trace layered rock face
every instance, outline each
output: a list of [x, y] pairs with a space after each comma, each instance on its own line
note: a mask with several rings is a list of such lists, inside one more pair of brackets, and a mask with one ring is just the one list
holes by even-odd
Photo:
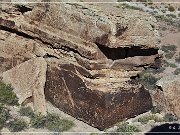
[[[129, 118], [147, 111], [152, 108], [152, 103], [150, 95], [146, 89], [135, 79], [144, 67], [154, 66], [158, 66], [158, 50], [156, 46], [159, 41], [156, 25], [156, 20], [149, 15], [137, 11], [122, 9], [115, 4], [91, 4], [61, 3], [55, 4], [51, 3], [19, 5], [9, 4], [2, 4], [2, 10], [0, 18], [0, 24], [1, 28], [0, 33], [0, 63], [0, 74], [4, 74], [4, 72], [32, 58], [40, 57], [47, 62], [46, 81], [44, 89], [46, 99], [65, 112], [89, 124], [102, 130], [126, 118]], [[22, 76], [23, 79], [28, 76]], [[16, 86], [11, 82], [14, 87]]]

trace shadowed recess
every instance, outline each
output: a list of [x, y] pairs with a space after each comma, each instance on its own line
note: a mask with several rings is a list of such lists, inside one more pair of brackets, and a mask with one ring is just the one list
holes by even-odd
[[32, 8], [27, 7], [23, 5], [18, 5], [16, 6], [18, 10], [18, 11], [22, 13], [23, 15], [25, 12], [32, 11]]
[[124, 59], [129, 57], [140, 56], [149, 56], [158, 54], [158, 49], [151, 48], [149, 49], [143, 49], [137, 46], [134, 46], [130, 48], [126, 47], [122, 48], [123, 47], [114, 48], [110, 48], [97, 43], [98, 48], [103, 52], [105, 56], [109, 59], [115, 60], [120, 59]]
[[29, 35], [22, 32], [16, 31], [18, 30], [13, 29], [3, 26], [0, 25], [0, 30], [3, 30], [8, 32], [13, 33], [19, 36], [30, 39], [35, 39], [33, 37]]

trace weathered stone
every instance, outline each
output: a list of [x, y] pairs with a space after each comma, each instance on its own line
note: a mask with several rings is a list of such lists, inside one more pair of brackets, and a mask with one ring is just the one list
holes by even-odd
[[[107, 80], [103, 84], [103, 80], [94, 78], [93, 76], [84, 69], [76, 66], [72, 64], [63, 64], [63, 63], [52, 66], [55, 64], [48, 63], [47, 77], [45, 91], [46, 98], [59, 108], [64, 111], [79, 119], [84, 121], [89, 124], [102, 130], [106, 128], [111, 126], [119, 121], [142, 113], [152, 108], [152, 103], [151, 98], [148, 92], [141, 85], [136, 82], [131, 82], [131, 79], [126, 83], [121, 80], [116, 79], [116, 83], [111, 80]], [[118, 83], [120, 84], [116, 88], [112, 88]], [[128, 86], [123, 88], [123, 85]]]
[[1, 37], [0, 44], [1, 44], [0, 49], [0, 74], [4, 73], [3, 72], [8, 70], [32, 58], [36, 57], [36, 56], [33, 52], [35, 44], [35, 43], [32, 39], [28, 39], [6, 31], [0, 30]]
[[164, 97], [166, 105], [167, 112], [168, 110], [169, 112], [167, 113], [171, 113], [174, 114], [178, 117], [180, 118], [180, 103], [179, 105], [180, 101], [180, 75], [174, 76], [176, 75], [171, 75], [173, 76], [167, 76], [163, 78], [162, 78], [157, 82], [157, 86], [161, 87]]
[[[1, 14], [0, 21], [0, 25], [2, 28], [2, 32], [10, 33], [10, 37], [5, 34], [0, 35], [2, 37], [2, 44], [5, 45], [5, 51], [9, 48], [10, 56], [2, 51], [0, 62], [4, 64], [3, 73], [11, 63], [9, 61], [10, 58], [26, 58], [26, 52], [28, 52], [28, 60], [37, 57], [43, 57], [48, 63], [45, 91], [46, 99], [52, 102], [55, 106], [77, 118], [82, 120], [87, 123], [100, 129], [106, 128], [126, 118], [132, 117], [141, 113], [148, 111], [152, 106], [151, 98], [149, 94], [142, 85], [137, 82], [136, 77], [139, 72], [145, 67], [155, 65], [158, 54], [158, 50], [156, 46], [159, 42], [155, 18], [147, 14], [141, 12], [128, 9], [123, 9], [116, 4], [96, 4], [64, 3], [56, 4], [42, 3], [30, 5], [26, 3], [27, 11], [22, 11], [21, 6], [6, 6]], [[25, 81], [24, 86], [35, 89], [30, 82], [34, 81]], [[17, 65], [25, 61], [21, 60], [14, 63]], [[17, 39], [17, 45], [12, 39]], [[12, 32], [16, 36], [11, 38]], [[29, 66], [32, 68], [40, 64]], [[24, 48], [27, 43], [29, 48]], [[27, 74], [25, 72], [20, 74]], [[8, 58], [6, 64], [6, 58]], [[11, 44], [9, 41], [11, 39]], [[21, 39], [23, 39], [21, 44]]]
[[[9, 19], [11, 20], [5, 18], [3, 13], [0, 23], [3, 27], [11, 28], [7, 22], [14, 22], [13, 29], [17, 31], [38, 39], [50, 44], [56, 49], [60, 49], [71, 50], [84, 57], [91, 60], [95, 60], [99, 59], [103, 61], [107, 66], [111, 66], [104, 60], [108, 59], [106, 58], [114, 60], [118, 59], [122, 59], [135, 56], [154, 56], [159, 52], [154, 53], [153, 51], [154, 47], [158, 44], [158, 40], [156, 27], [155, 23], [156, 23], [155, 19], [148, 15], [140, 12], [125, 10], [122, 14], [121, 9], [105, 4], [93, 5], [83, 5], [77, 4], [63, 3], [58, 5], [56, 4], [40, 4], [34, 7], [32, 11], [25, 15], [26, 20], [23, 18], [19, 19], [19, 16]], [[115, 52], [122, 51], [122, 57], [116, 55], [112, 57], [108, 57], [106, 54], [102, 55], [103, 50], [99, 49], [99, 45], [106, 47], [107, 53], [118, 54]], [[137, 45], [139, 48], [137, 51], [132, 48]], [[145, 53], [137, 54], [133, 54], [133, 52], [140, 52], [140, 51]], [[116, 35], [123, 29], [122, 35]], [[146, 61], [139, 65], [146, 64]], [[52, 16], [50, 20], [48, 16]], [[117, 49], [121, 46], [121, 50]], [[149, 53], [145, 54], [149, 49]], [[107, 11], [103, 9], [106, 7]], [[133, 65], [130, 67], [128, 66], [130, 69]], [[109, 50], [112, 48], [113, 50]], [[129, 53], [129, 55], [125, 54]]]
[[35, 112], [38, 113], [46, 114], [46, 106], [44, 92], [44, 87], [46, 79], [46, 70], [47, 66], [46, 61], [42, 58], [36, 58], [29, 60], [19, 65], [18, 65], [11, 69], [3, 73], [2, 77], [4, 82], [11, 85], [14, 89], [13, 91], [14, 91], [19, 99], [19, 103], [21, 104], [28, 98], [32, 97], [33, 101], [34, 107]]

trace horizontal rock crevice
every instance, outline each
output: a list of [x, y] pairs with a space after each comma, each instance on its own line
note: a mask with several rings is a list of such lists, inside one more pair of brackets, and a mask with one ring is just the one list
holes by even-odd
[[158, 49], [152, 48], [144, 49], [138, 46], [126, 47], [110, 48], [103, 45], [101, 45], [97, 43], [98, 48], [102, 51], [105, 56], [109, 59], [115, 60], [120, 59], [125, 59], [129, 57], [140, 56], [146, 56], [157, 55], [158, 53]]

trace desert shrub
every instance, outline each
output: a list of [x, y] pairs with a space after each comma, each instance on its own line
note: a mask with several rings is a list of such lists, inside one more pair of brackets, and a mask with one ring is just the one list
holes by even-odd
[[165, 69], [165, 67], [161, 67], [157, 69], [152, 69], [152, 73], [155, 74], [162, 73]]
[[26, 123], [27, 122], [22, 119], [15, 119], [11, 121], [10, 121], [7, 126], [10, 131], [13, 132], [18, 132], [23, 130], [27, 128], [28, 126], [28, 124]]
[[161, 106], [157, 105], [158, 106], [153, 106], [153, 109], [152, 107], [151, 111], [153, 114], [159, 113], [163, 110]]
[[171, 51], [175, 52], [177, 48], [177, 46], [173, 45], [168, 45], [166, 46], [162, 46], [161, 49], [162, 50], [167, 53], [170, 51]]
[[51, 131], [59, 132], [66, 131], [73, 127], [74, 123], [73, 122], [66, 119], [61, 119], [58, 115], [54, 114], [48, 113], [47, 116], [39, 115], [35, 115], [31, 120], [31, 126], [35, 128], [46, 128], [50, 130]]
[[178, 118], [172, 114], [167, 114], [164, 116], [164, 120], [167, 122], [171, 122], [178, 121]]
[[177, 67], [176, 64], [172, 63], [169, 63], [169, 66], [173, 68], [176, 68]]
[[142, 73], [140, 75], [140, 80], [141, 84], [145, 86], [147, 89], [151, 89], [151, 90], [156, 88], [156, 81], [157, 83], [158, 79], [150, 73], [146, 72]]
[[2, 105], [0, 105], [0, 130], [5, 126], [6, 122], [9, 118], [10, 117], [9, 110], [5, 107]]
[[172, 18], [170, 17], [168, 17], [164, 15], [155, 15], [156, 19], [162, 21], [167, 22], [167, 24], [172, 25], [174, 24], [174, 22]]
[[176, 15], [174, 14], [167, 14], [168, 17], [176, 18]]
[[46, 117], [42, 115], [35, 115], [31, 118], [30, 123], [33, 128], [44, 128], [45, 126], [46, 121]]
[[161, 49], [162, 50], [166, 53], [165, 56], [167, 59], [171, 59], [174, 55], [176, 51], [177, 47], [174, 45], [169, 45], [165, 46], [162, 46]]
[[169, 6], [168, 9], [170, 12], [174, 12], [175, 10], [176, 9], [172, 6]]
[[178, 17], [180, 17], [180, 13], [178, 13]]
[[166, 54], [165, 55], [166, 60], [167, 59], [171, 59], [174, 55], [174, 52], [170, 52]]
[[138, 10], [142, 11], [142, 9], [138, 7], [127, 5], [129, 4], [124, 3], [120, 5], [122, 6], [120, 7], [124, 8], [136, 10]]
[[16, 94], [11, 90], [13, 90], [11, 86], [6, 84], [1, 81], [0, 82], [0, 103], [1, 103], [9, 105], [18, 105], [18, 97], [17, 99]]
[[61, 119], [58, 115], [54, 114], [47, 113], [49, 114], [46, 116], [46, 122], [45, 124], [47, 129], [50, 129], [48, 130], [53, 131], [60, 132], [69, 130], [74, 124], [73, 122], [66, 119]]
[[[137, 127], [133, 125], [128, 125], [127, 123], [123, 123], [119, 125], [118, 126], [116, 133], [117, 132], [127, 132], [123, 134], [123, 133], [121, 134], [124, 135], [132, 135], [134, 131], [135, 132], [140, 132], [140, 129]], [[129, 132], [129, 133], [128, 134], [128, 132]]]
[[27, 116], [31, 118], [32, 117], [35, 115], [31, 107], [21, 107], [19, 111], [20, 115], [25, 116]]
[[154, 120], [156, 122], [163, 122], [164, 120], [164, 119], [159, 117], [154, 114], [146, 116], [145, 116], [138, 119], [138, 122], [140, 122], [144, 124], [146, 124], [150, 121], [148, 120]]
[[180, 73], [180, 68], [177, 68], [174, 72], [175, 75], [179, 75]]

